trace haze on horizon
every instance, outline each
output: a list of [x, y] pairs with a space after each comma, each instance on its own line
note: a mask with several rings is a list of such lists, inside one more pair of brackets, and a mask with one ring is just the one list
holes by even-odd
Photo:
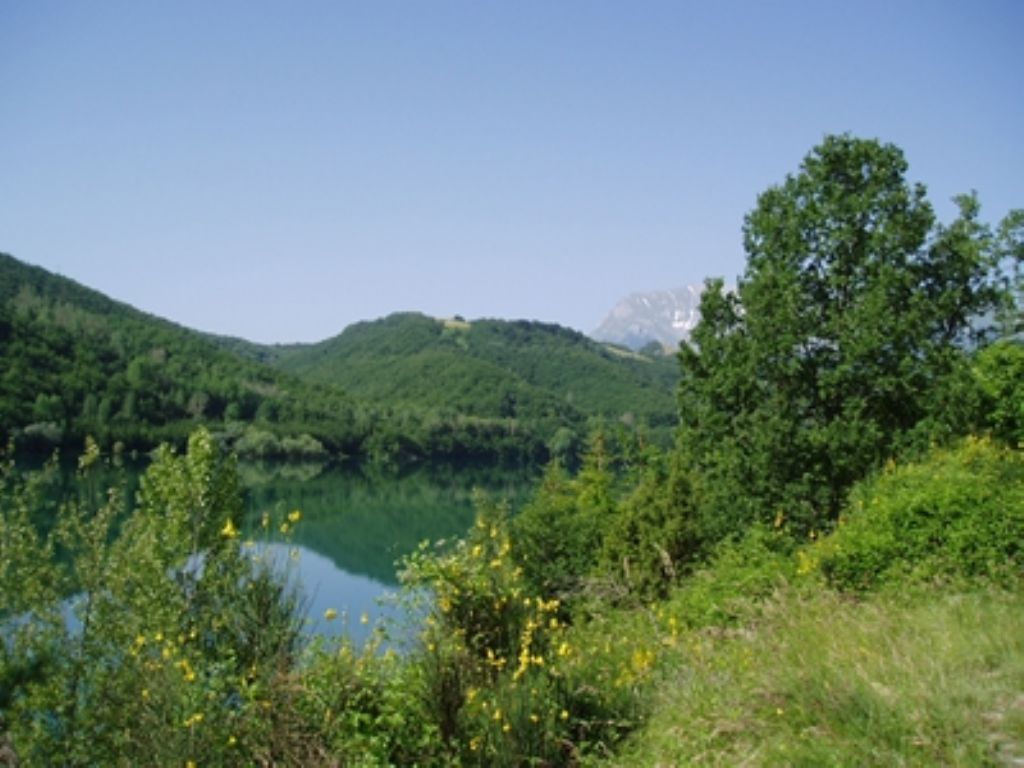
[[906, 151], [912, 180], [924, 182], [941, 221], [952, 218], [951, 196], [976, 189], [989, 223], [1023, 202], [1024, 56], [1017, 39], [1024, 11], [1018, 2], [741, 3], [371, 3], [314, 1], [297, 6], [257, 2], [146, 4], [124, 1], [95, 4], [45, 1], [0, 4], [0, 249], [145, 310], [197, 329], [267, 342], [316, 341], [354, 322], [408, 309], [439, 316], [531, 318], [591, 331], [618, 300], [633, 292], [677, 287], [716, 274], [732, 279], [743, 270], [741, 222], [763, 189], [782, 180], [826, 133], [849, 132], [894, 143]]

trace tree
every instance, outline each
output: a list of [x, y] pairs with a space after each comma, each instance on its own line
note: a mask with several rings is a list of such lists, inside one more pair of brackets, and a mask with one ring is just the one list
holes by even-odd
[[748, 264], [734, 294], [725, 292], [721, 281], [709, 281], [701, 301], [702, 318], [689, 343], [681, 346], [681, 446], [700, 478], [696, 491], [701, 501], [701, 529], [706, 539], [718, 540], [757, 519], [770, 523], [786, 521], [799, 532], [821, 528], [834, 520], [850, 485], [898, 449], [909, 433], [934, 419], [933, 394], [945, 378], [966, 364], [964, 346], [980, 340], [970, 321], [998, 305], [1002, 295], [995, 279], [996, 258], [991, 232], [977, 220], [979, 205], [974, 195], [958, 197], [959, 217], [948, 227], [938, 226], [922, 185], [907, 183], [904, 153], [893, 145], [841, 135], [828, 137], [806, 157], [798, 173], [760, 195], [743, 228]]

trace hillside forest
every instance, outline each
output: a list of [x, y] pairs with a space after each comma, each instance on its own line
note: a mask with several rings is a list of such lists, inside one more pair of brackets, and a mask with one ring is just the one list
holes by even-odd
[[[536, 494], [515, 517], [498, 501], [481, 497], [475, 524], [461, 540], [424, 544], [403, 562], [404, 597], [421, 621], [407, 638], [384, 624], [365, 647], [303, 636], [294, 590], [249, 541], [303, 525], [301, 509], [245, 520], [231, 447], [200, 419], [170, 418], [160, 424], [192, 430], [185, 446], [159, 448], [130, 511], [121, 494], [89, 483], [117, 454], [89, 437], [78, 461], [82, 488], [45, 523], [37, 506], [50, 475], [18, 473], [9, 462], [0, 481], [0, 622], [0, 744], [8, 763], [82, 765], [951, 765], [1015, 765], [1024, 759], [1024, 353], [1021, 305], [1024, 211], [1013, 211], [995, 226], [982, 222], [977, 195], [958, 197], [956, 218], [942, 224], [898, 146], [840, 134], [826, 137], [784, 181], [763, 191], [742, 224], [747, 266], [732, 292], [710, 279], [702, 295], [700, 324], [679, 351], [672, 441], [666, 446], [637, 436], [657, 421], [655, 399], [597, 395], [601, 381], [572, 385], [541, 365], [514, 391], [457, 417], [504, 420], [578, 430], [595, 413], [574, 467], [553, 450]], [[390, 318], [303, 350], [186, 336], [207, 374], [235, 370], [238, 390], [203, 383], [216, 409], [278, 403], [277, 417], [255, 421], [283, 442], [282, 424], [313, 430], [313, 407], [355, 415], [393, 398], [392, 418], [412, 413], [416, 383], [379, 385], [379, 367], [410, 359], [410, 370], [442, 372], [444, 360], [473, 360], [481, 372], [500, 368], [507, 338], [522, 335], [530, 348], [564, 337], [581, 351], [571, 365], [599, 377], [598, 361], [656, 372], [657, 361], [631, 358], [539, 325]], [[39, 285], [6, 301], [4, 344], [71, 356], [59, 375], [82, 378], [113, 359], [97, 345], [74, 351], [100, 317]], [[183, 331], [167, 326], [143, 343], [142, 319], [121, 337], [126, 356], [147, 358], [123, 382], [173, 369]], [[33, 423], [84, 424], [64, 399], [33, 414]], [[20, 378], [4, 370], [5, 403], [33, 400]], [[335, 405], [300, 405], [299, 392], [329, 393]], [[387, 324], [409, 324], [408, 345], [386, 335]], [[64, 622], [62, 599], [73, 592], [76, 625]], [[171, 408], [176, 396], [148, 403], [137, 394], [135, 408]], [[488, 399], [466, 382], [467, 401]], [[329, 434], [305, 432], [327, 446]]]
[[190, 430], [207, 425], [223, 444], [243, 456], [349, 459], [398, 464], [429, 460], [541, 463], [556, 455], [569, 464], [575, 462], [589, 424], [598, 419], [645, 430], [649, 438], [668, 444], [675, 421], [673, 390], [679, 374], [672, 358], [659, 354], [646, 356], [592, 341], [576, 331], [537, 322], [439, 320], [410, 312], [356, 325], [320, 344], [271, 346], [202, 334], [141, 312], [63, 278], [0, 253], [0, 430], [25, 450], [81, 449], [88, 434], [106, 449], [149, 450], [166, 441], [183, 447]]

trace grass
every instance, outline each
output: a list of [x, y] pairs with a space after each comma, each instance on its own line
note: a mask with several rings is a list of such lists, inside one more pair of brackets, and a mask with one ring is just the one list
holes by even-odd
[[1024, 596], [989, 588], [957, 594], [924, 591], [911, 598], [883, 595], [858, 602], [823, 589], [784, 588], [763, 604], [752, 624], [728, 628], [707, 627], [685, 633], [659, 665], [664, 673], [655, 691], [651, 717], [609, 762], [616, 765], [883, 766], [1024, 765]]

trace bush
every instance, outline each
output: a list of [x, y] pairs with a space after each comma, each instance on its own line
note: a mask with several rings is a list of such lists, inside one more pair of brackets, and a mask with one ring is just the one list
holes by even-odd
[[[234, 463], [220, 455], [210, 434], [202, 430], [190, 436], [186, 455], [178, 456], [164, 446], [143, 477], [136, 507], [127, 512], [121, 490], [84, 492], [62, 506], [48, 535], [39, 535], [29, 515], [36, 480], [23, 484], [11, 480], [9, 468], [0, 485], [0, 604], [17, 612], [0, 616], [4, 643], [0, 643], [0, 729], [6, 728], [13, 751], [29, 764], [104, 765], [139, 764], [310, 762], [309, 742], [302, 731], [284, 727], [274, 713], [288, 712], [295, 697], [292, 676], [299, 653], [298, 602], [281, 577], [241, 546], [238, 527], [242, 509]], [[103, 462], [96, 444], [90, 440], [79, 462], [81, 487], [90, 489]]]
[[809, 551], [808, 558], [817, 561], [829, 582], [839, 588], [861, 590], [909, 576], [917, 578], [984, 577], [989, 578], [1018, 577], [1024, 562], [1024, 456], [985, 439], [969, 438], [953, 449], [937, 449], [921, 462], [898, 467], [891, 462], [881, 474], [856, 486], [851, 495], [848, 516], [840, 520], [837, 530]]

